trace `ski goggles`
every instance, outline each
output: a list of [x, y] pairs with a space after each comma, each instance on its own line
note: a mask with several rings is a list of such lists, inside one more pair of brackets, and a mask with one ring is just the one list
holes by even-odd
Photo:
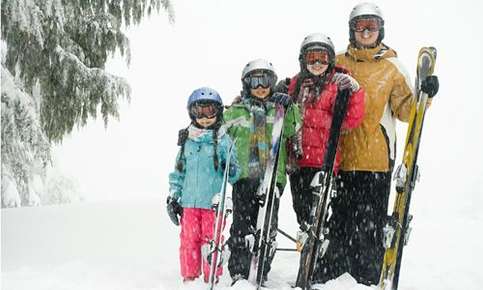
[[260, 87], [264, 88], [268, 88], [272, 86], [274, 82], [274, 79], [272, 75], [268, 73], [256, 73], [245, 77], [244, 82], [250, 89], [256, 89]]
[[204, 104], [200, 103], [196, 103], [190, 107], [190, 114], [196, 118], [199, 119], [203, 118], [207, 118], [209, 119], [214, 118], [218, 114], [220, 109], [218, 104], [210, 103], [206, 103]]
[[370, 18], [366, 18], [358, 19], [353, 22], [352, 29], [356, 32], [363, 32], [366, 30], [370, 32], [375, 32], [380, 30], [381, 26], [380, 20], [377, 18], [374, 17]]
[[330, 62], [330, 56], [327, 50], [311, 50], [307, 52], [306, 52], [304, 56], [305, 63], [309, 65], [313, 65], [317, 63], [325, 65], [328, 65]]

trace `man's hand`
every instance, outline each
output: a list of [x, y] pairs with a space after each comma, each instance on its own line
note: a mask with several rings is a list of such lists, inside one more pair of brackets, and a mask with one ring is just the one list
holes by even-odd
[[433, 75], [430, 76], [429, 76], [424, 80], [422, 81], [421, 86], [421, 91], [427, 94], [429, 98], [433, 98], [437, 93], [439, 89], [439, 81], [437, 76]]

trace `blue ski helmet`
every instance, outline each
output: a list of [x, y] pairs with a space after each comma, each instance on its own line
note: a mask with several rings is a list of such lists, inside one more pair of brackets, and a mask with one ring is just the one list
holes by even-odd
[[218, 92], [211, 88], [207, 87], [203, 87], [197, 89], [193, 91], [189, 97], [187, 104], [187, 108], [191, 119], [194, 120], [197, 118], [191, 113], [191, 107], [196, 103], [215, 103], [218, 108], [217, 122], [221, 122], [223, 114], [223, 103], [221, 98]]
[[203, 87], [193, 91], [189, 97], [187, 105], [188, 110], [193, 104], [194, 103], [200, 101], [205, 101], [209, 102], [209, 101], [217, 103], [221, 106], [223, 106], [223, 103], [221, 98], [218, 92], [208, 87]]

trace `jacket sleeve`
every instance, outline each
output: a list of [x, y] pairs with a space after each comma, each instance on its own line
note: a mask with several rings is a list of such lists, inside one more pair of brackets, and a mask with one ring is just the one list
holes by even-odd
[[299, 108], [298, 104], [294, 103], [287, 109], [287, 110], [284, 121], [284, 133], [283, 131], [284, 138], [289, 138], [295, 135], [300, 128], [301, 126], [301, 117]]
[[[175, 164], [175, 167], [174, 171], [169, 174], [169, 190], [171, 195], [175, 198], [180, 198], [182, 194], [185, 175], [185, 170], [179, 171], [176, 167], [177, 167]], [[186, 163], [184, 158], [181, 158], [180, 153], [182, 152], [178, 152], [175, 163], [176, 165], [179, 161], [184, 165], [182, 166], [186, 166], [185, 162]]]
[[234, 114], [233, 107], [228, 107], [224, 112], [223, 114], [224, 124], [223, 126], [225, 127], [227, 133], [232, 137], [234, 136], [237, 130], [236, 131], [236, 127], [234, 117], [235, 119]]
[[[228, 180], [230, 184], [233, 184], [237, 182], [241, 173], [241, 169], [238, 163], [236, 150], [236, 146], [233, 145], [232, 154], [230, 158], [230, 170], [233, 170], [233, 172], [230, 172]], [[227, 135], [225, 135], [223, 139], [222, 163], [226, 164], [226, 160], [228, 156], [229, 150], [233, 142], [231, 138]]]
[[411, 108], [415, 101], [412, 88], [409, 83], [409, 77], [406, 72], [399, 71], [395, 74], [393, 82], [393, 87], [390, 96], [389, 102], [391, 106], [392, 111], [399, 120], [406, 122], [408, 121]]
[[357, 91], [352, 93], [349, 100], [347, 111], [344, 121], [342, 125], [342, 130], [347, 130], [352, 129], [358, 127], [361, 123], [363, 119], [365, 110], [365, 92], [363, 88], [359, 88]]

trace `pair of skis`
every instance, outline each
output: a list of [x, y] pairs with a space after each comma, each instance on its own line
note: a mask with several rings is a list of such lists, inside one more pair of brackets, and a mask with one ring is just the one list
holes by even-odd
[[[262, 285], [265, 268], [266, 259], [274, 252], [275, 246], [270, 238], [270, 232], [277, 229], [271, 229], [271, 225], [274, 212], [275, 203], [279, 196], [278, 190], [276, 186], [276, 179], [280, 149], [281, 139], [283, 132], [283, 127], [285, 112], [285, 108], [279, 104], [275, 104], [276, 111], [272, 129], [271, 147], [264, 177], [257, 193], [260, 207], [257, 218], [257, 225], [255, 235], [255, 242], [252, 249], [252, 255], [248, 280], [260, 289]], [[214, 228], [215, 230], [213, 239], [210, 243], [210, 265], [209, 290], [213, 290], [216, 283], [216, 271], [223, 248], [221, 241], [223, 229], [227, 215], [231, 212], [231, 208], [227, 210], [225, 206], [227, 197], [226, 192], [226, 185], [229, 174], [229, 165], [224, 172], [223, 184], [221, 191], [221, 199], [220, 203], [216, 208], [216, 218]], [[227, 165], [229, 163], [231, 156], [232, 149], [231, 148], [227, 160]]]
[[323, 256], [328, 247], [329, 241], [326, 237], [328, 233], [328, 229], [326, 225], [329, 204], [331, 195], [334, 190], [333, 186], [335, 181], [334, 168], [335, 160], [342, 124], [346, 114], [350, 94], [350, 90], [344, 90], [339, 92], [336, 99], [333, 110], [333, 117], [329, 134], [329, 138], [324, 157], [324, 163], [320, 171], [314, 175], [311, 185], [313, 189], [314, 200], [309, 219], [308, 237], [301, 252], [299, 269], [295, 286], [305, 290], [311, 289], [312, 278], [318, 258]]
[[214, 205], [215, 213], [216, 217], [215, 218], [213, 239], [210, 242], [210, 248], [208, 256], [210, 267], [210, 272], [208, 280], [209, 289], [213, 290], [217, 282], [216, 274], [218, 266], [221, 266], [221, 260], [223, 256], [224, 247], [222, 239], [225, 224], [228, 216], [232, 211], [231, 206], [227, 206], [232, 197], [228, 194], [226, 189], [229, 176], [230, 176], [230, 167], [232, 155], [236, 140], [233, 141], [229, 148], [226, 159], [226, 163], [223, 176], [222, 186], [220, 192], [220, 199], [219, 203]]
[[285, 112], [285, 108], [279, 104], [275, 104], [276, 111], [272, 129], [271, 147], [264, 177], [257, 193], [259, 204], [259, 209], [257, 219], [257, 224], [255, 234], [255, 241], [252, 249], [252, 253], [248, 281], [256, 285], [257, 290], [261, 288], [264, 281], [264, 276], [266, 260], [271, 256], [273, 256], [276, 246], [270, 235], [272, 231], [276, 231], [278, 229], [272, 229], [271, 225], [276, 201], [280, 196], [276, 184], [276, 180], [279, 156], [282, 137]]
[[421, 90], [421, 84], [427, 77], [433, 74], [436, 57], [436, 49], [433, 47], [423, 47], [420, 51], [418, 57], [416, 82], [415, 87], [417, 100], [411, 110], [402, 164], [397, 168], [395, 176], [397, 194], [393, 209], [392, 215], [388, 217], [388, 222], [384, 229], [384, 243], [385, 251], [378, 288], [384, 290], [396, 290], [398, 286], [403, 249], [408, 240], [411, 229], [409, 224], [413, 216], [409, 214], [409, 209], [412, 193], [419, 176], [417, 161], [422, 131], [428, 100], [428, 95]]

